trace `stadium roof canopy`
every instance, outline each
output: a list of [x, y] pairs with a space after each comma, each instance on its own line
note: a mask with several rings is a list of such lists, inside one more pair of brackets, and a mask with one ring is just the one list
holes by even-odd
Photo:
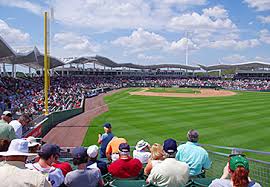
[[227, 64], [211, 65], [209, 66], [199, 65], [201, 68], [207, 71], [220, 70], [236, 69], [247, 70], [252, 70], [260, 68], [270, 68], [270, 63], [267, 63], [259, 61], [252, 61], [248, 62], [233, 64]]
[[12, 57], [16, 55], [16, 54], [9, 45], [5, 42], [1, 36], [0, 37], [0, 59], [5, 58]]
[[152, 69], [169, 68], [178, 68], [190, 70], [200, 70], [200, 68], [199, 67], [183, 65], [179, 64], [166, 64], [148, 65], [141, 65], [130, 63], [117, 63], [108, 58], [100, 56], [96, 56], [94, 57], [80, 57], [71, 61], [68, 62], [68, 65], [69, 64], [73, 63], [78, 64], [95, 63], [99, 65], [108, 67], [113, 68], [122, 67], [126, 68], [141, 69]]
[[[26, 65], [27, 66], [38, 69], [39, 68], [43, 68], [44, 66], [44, 55], [40, 53], [38, 49], [35, 46], [33, 50], [27, 53], [16, 53], [0, 36], [0, 61], [1, 63], [16, 64]], [[52, 68], [63, 65], [65, 64], [61, 61], [53, 57], [51, 57], [49, 58], [50, 62], [50, 68]]]

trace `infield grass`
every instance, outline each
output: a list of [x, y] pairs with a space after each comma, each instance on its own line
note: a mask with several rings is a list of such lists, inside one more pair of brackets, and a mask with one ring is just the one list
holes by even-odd
[[200, 93], [200, 91], [195, 89], [189, 88], [151, 88], [148, 90], [145, 91], [147, 92], [151, 92], [166, 93], [192, 93], [192, 94], [196, 93]]
[[141, 96], [129, 95], [129, 91], [137, 91], [141, 89], [132, 88], [122, 91], [111, 96], [105, 97], [105, 101], [109, 106], [109, 111], [96, 118], [92, 121], [84, 140], [83, 146], [87, 146], [97, 143], [97, 136], [99, 132], [103, 132], [102, 124], [109, 121], [113, 127], [113, 132], [116, 136], [126, 138], [131, 145], [135, 145], [138, 140], [143, 139], [151, 143], [161, 143], [168, 138], [173, 138], [179, 141], [186, 141], [186, 134], [189, 129], [197, 129], [200, 134], [200, 143], [224, 146], [229, 146], [259, 150], [266, 151], [270, 151], [270, 93], [254, 92], [240, 92], [236, 95], [227, 97], [195, 98], [178, 98]]

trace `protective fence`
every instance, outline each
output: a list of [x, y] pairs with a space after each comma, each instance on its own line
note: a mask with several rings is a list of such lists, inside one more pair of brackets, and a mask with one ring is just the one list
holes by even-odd
[[[206, 171], [206, 176], [210, 178], [220, 178], [223, 172], [223, 170], [227, 163], [230, 154], [243, 154], [247, 155], [247, 159], [249, 160], [250, 171], [249, 175], [251, 179], [259, 183], [263, 186], [270, 186], [270, 162], [263, 160], [269, 160], [270, 158], [270, 152], [265, 152], [246, 149], [236, 148], [230, 147], [226, 147], [211, 145], [206, 145], [200, 144], [208, 151], [211, 161], [212, 159], [212, 165], [210, 169]], [[219, 150], [217, 151], [212, 151], [214, 150]], [[261, 159], [256, 159], [259, 158]]]

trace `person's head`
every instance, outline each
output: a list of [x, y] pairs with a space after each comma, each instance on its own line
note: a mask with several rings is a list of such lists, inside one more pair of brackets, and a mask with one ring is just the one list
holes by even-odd
[[154, 143], [151, 148], [151, 159], [154, 160], [163, 160], [164, 158], [164, 154], [162, 145], [158, 144], [159, 143]]
[[11, 141], [7, 151], [1, 152], [0, 151], [0, 156], [3, 156], [5, 161], [17, 161], [26, 162], [27, 157], [30, 156], [36, 156], [36, 154], [30, 153], [28, 151], [28, 142], [26, 140], [22, 139], [15, 139]]
[[92, 146], [89, 146], [87, 150], [87, 154], [90, 160], [96, 160], [98, 156], [98, 146], [94, 145], [90, 145]]
[[2, 115], [2, 120], [6, 121], [4, 122], [10, 123], [12, 120], [12, 113], [9, 111], [4, 111]]
[[18, 121], [24, 126], [28, 125], [31, 121], [30, 117], [26, 114], [23, 114], [19, 117]]
[[41, 144], [37, 142], [36, 138], [32, 136], [29, 137], [25, 139], [28, 141], [28, 146], [30, 154], [31, 153], [37, 153], [40, 148]]
[[170, 138], [166, 140], [165, 140], [163, 144], [163, 150], [165, 154], [165, 157], [168, 158], [175, 158], [175, 157], [177, 150], [177, 144], [175, 140]]
[[135, 147], [136, 150], [139, 151], [144, 151], [148, 149], [150, 145], [149, 144], [149, 143], [143, 140], [139, 140], [141, 141], [138, 141]]
[[112, 131], [112, 127], [110, 123], [106, 123], [103, 125], [105, 133], [110, 133]]
[[231, 180], [233, 183], [234, 187], [247, 187], [249, 183], [248, 177], [249, 173], [249, 164], [247, 159], [242, 155], [234, 155], [229, 158], [229, 171], [231, 175]]
[[199, 135], [198, 131], [197, 131], [193, 129], [192, 129], [188, 131], [187, 136], [188, 141], [195, 143], [197, 143], [199, 139]]
[[[4, 152], [7, 151], [10, 144], [10, 141], [6, 139], [0, 139], [0, 152]], [[2, 156], [0, 156], [0, 161], [3, 161], [4, 159], [4, 157]]]
[[120, 158], [125, 158], [130, 156], [130, 148], [129, 144], [125, 143], [121, 143], [119, 146], [119, 154]]
[[59, 158], [60, 154], [60, 150], [59, 146], [58, 146], [55, 144], [44, 144], [43, 146], [42, 144], [40, 151], [39, 149], [38, 154], [41, 160], [43, 160], [49, 165], [53, 164], [51, 163], [56, 163]]
[[73, 149], [72, 154], [73, 160], [73, 164], [77, 166], [83, 164], [87, 163], [88, 161], [87, 149], [83, 147], [77, 147]]

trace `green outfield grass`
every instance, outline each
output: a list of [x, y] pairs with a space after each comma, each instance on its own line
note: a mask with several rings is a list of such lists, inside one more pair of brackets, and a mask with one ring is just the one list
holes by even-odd
[[189, 129], [197, 129], [200, 133], [200, 143], [211, 144], [225, 146], [231, 146], [266, 151], [270, 151], [270, 93], [254, 92], [240, 92], [236, 95], [228, 97], [196, 98], [176, 98], [162, 97], [130, 96], [128, 92], [141, 89], [129, 89], [104, 98], [109, 107], [109, 111], [101, 115], [93, 120], [82, 145], [88, 146], [97, 143], [97, 136], [99, 132], [103, 132], [102, 124], [109, 121], [112, 125], [114, 134], [120, 137], [125, 137], [131, 145], [135, 145], [138, 140], [143, 139], [152, 143], [156, 142], [161, 143], [167, 138], [173, 138], [179, 141], [186, 141], [186, 134]]
[[161, 92], [165, 93], [163, 92], [168, 93], [192, 93], [192, 94], [196, 93], [200, 93], [200, 91], [195, 89], [189, 88], [152, 88], [150, 89], [145, 91], [148, 92], [156, 92], [163, 93]]

